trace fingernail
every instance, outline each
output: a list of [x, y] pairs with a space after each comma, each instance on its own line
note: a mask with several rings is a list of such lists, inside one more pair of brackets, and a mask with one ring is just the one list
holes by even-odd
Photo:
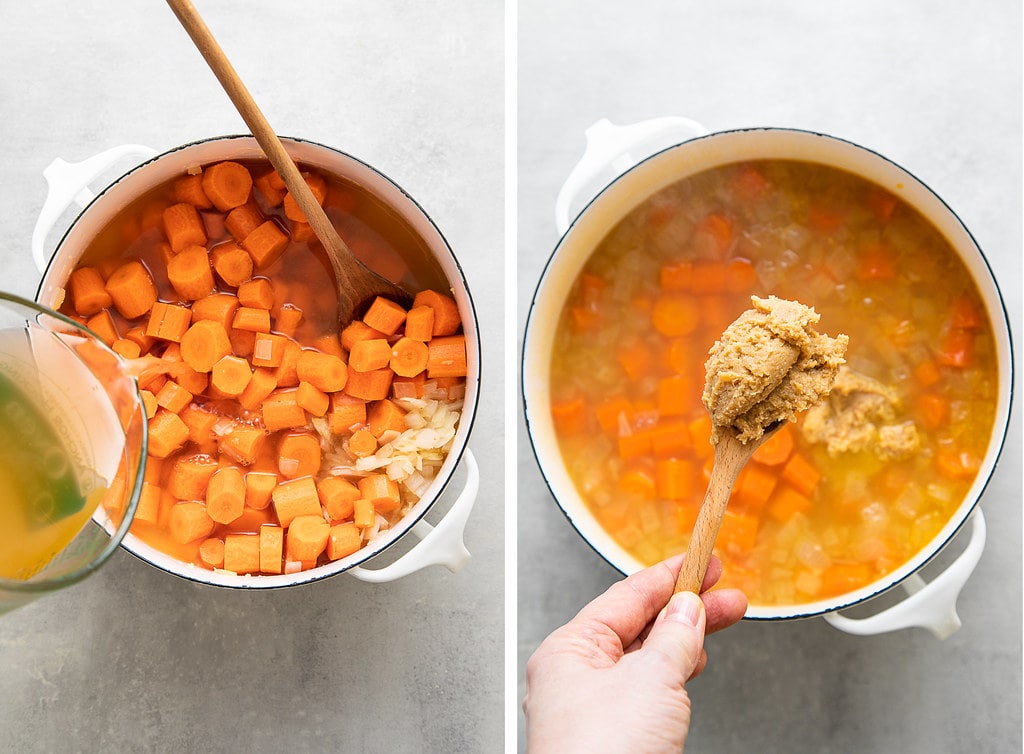
[[692, 626], [696, 626], [703, 605], [700, 599], [695, 593], [683, 591], [673, 596], [667, 607], [666, 618]]

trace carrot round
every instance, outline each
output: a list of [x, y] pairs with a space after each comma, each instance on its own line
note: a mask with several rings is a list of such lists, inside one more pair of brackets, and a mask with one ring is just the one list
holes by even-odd
[[214, 285], [213, 274], [210, 265], [210, 258], [204, 246], [192, 245], [183, 249], [170, 259], [167, 265], [167, 273], [169, 281], [177, 294], [186, 301], [192, 301], [205, 297], [213, 291]]
[[292, 561], [316, 561], [327, 545], [330, 527], [321, 515], [305, 515], [294, 518], [288, 527], [286, 535], [286, 559]]
[[169, 514], [168, 527], [173, 539], [180, 544], [186, 544], [200, 538], [205, 537], [212, 533], [216, 525], [207, 513], [204, 505], [197, 502], [183, 502], [171, 507]]
[[206, 195], [217, 209], [224, 212], [240, 206], [247, 202], [251, 193], [253, 182], [251, 174], [243, 165], [230, 161], [224, 161], [210, 166], [202, 172], [202, 187]]
[[240, 396], [251, 381], [253, 374], [252, 369], [246, 360], [237, 356], [227, 355], [218, 360], [213, 366], [210, 381], [212, 386], [225, 396], [234, 397]]
[[348, 444], [349, 452], [354, 456], [358, 458], [369, 456], [377, 450], [377, 438], [371, 433], [369, 429], [362, 428], [355, 431], [349, 439]]
[[210, 257], [214, 270], [222, 281], [230, 287], [237, 287], [241, 285], [252, 276], [253, 268], [252, 256], [235, 242], [228, 241], [214, 247], [210, 252]]
[[227, 333], [221, 323], [211, 320], [202, 320], [192, 324], [182, 337], [180, 344], [181, 357], [191, 368], [198, 372], [208, 373], [219, 360], [231, 353], [231, 344]]
[[407, 337], [401, 337], [391, 348], [389, 366], [398, 375], [405, 377], [412, 377], [422, 372], [427, 367], [428, 355], [428, 347], [424, 342]]
[[319, 470], [321, 462], [321, 449], [318, 437], [306, 432], [296, 432], [284, 435], [278, 447], [278, 469], [283, 476], [290, 479], [316, 474]]
[[216, 538], [207, 538], [201, 544], [199, 550], [199, 555], [204, 564], [212, 568], [222, 568], [224, 564], [224, 556], [225, 546], [223, 540]]
[[158, 298], [157, 289], [149, 270], [139, 260], [130, 260], [117, 268], [106, 281], [106, 289], [119, 313], [127, 319], [134, 319], [148, 312]]

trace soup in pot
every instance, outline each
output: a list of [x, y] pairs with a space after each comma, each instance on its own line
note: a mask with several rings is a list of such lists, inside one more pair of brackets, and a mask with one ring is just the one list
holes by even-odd
[[997, 368], [993, 330], [972, 277], [951, 245], [927, 220], [895, 194], [850, 173], [816, 163], [766, 159], [727, 165], [688, 177], [658, 192], [631, 211], [598, 245], [571, 289], [557, 326], [551, 373], [551, 413], [565, 465], [586, 505], [611, 537], [647, 565], [686, 549], [712, 465], [711, 422], [701, 401], [707, 352], [729, 324], [751, 304], [751, 296], [791, 298], [814, 308], [829, 331], [850, 336], [846, 359], [829, 398], [784, 427], [758, 450], [737, 481], [715, 548], [725, 567], [721, 585], [743, 588], [753, 605], [802, 604], [850, 592], [880, 579], [911, 558], [934, 537], [962, 502], [988, 449], [996, 404]]

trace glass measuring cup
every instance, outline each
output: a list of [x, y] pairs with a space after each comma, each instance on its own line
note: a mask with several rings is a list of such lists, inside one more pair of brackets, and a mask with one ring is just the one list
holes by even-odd
[[90, 331], [73, 320], [26, 299], [0, 292], [0, 615], [46, 594], [76, 583], [100, 567], [120, 544], [132, 521], [142, 487], [147, 445], [146, 413], [137, 385], [123, 361]]

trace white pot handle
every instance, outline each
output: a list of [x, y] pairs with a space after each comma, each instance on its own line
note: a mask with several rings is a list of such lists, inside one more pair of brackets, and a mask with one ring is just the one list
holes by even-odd
[[916, 573], [910, 575], [902, 585], [909, 596], [899, 603], [875, 615], [861, 619], [852, 619], [836, 613], [827, 614], [823, 618], [835, 628], [854, 635], [875, 635], [912, 627], [924, 628], [940, 639], [945, 639], [961, 627], [961, 621], [955, 608], [959, 593], [978, 563], [986, 542], [986, 525], [980, 508], [976, 508], [970, 516], [972, 527], [968, 544], [960, 556], [930, 582], [926, 582]]
[[707, 129], [691, 119], [680, 117], [662, 117], [624, 126], [615, 126], [606, 119], [599, 120], [586, 130], [586, 148], [583, 156], [570, 173], [557, 196], [555, 207], [555, 218], [558, 232], [563, 235], [570, 225], [570, 209], [575, 207], [577, 212], [613, 180], [647, 157], [664, 148], [708, 133]]
[[45, 241], [62, 214], [75, 202], [81, 209], [89, 204], [95, 196], [88, 187], [93, 180], [118, 161], [129, 157], [139, 161], [147, 160], [156, 155], [156, 151], [146, 146], [129, 144], [113, 148], [78, 163], [70, 163], [60, 158], [55, 159], [43, 172], [48, 184], [48, 193], [32, 234], [31, 248], [34, 261], [40, 273], [45, 271], [48, 261], [48, 256], [45, 251]]
[[479, 486], [479, 470], [473, 454], [467, 449], [463, 457], [468, 474], [465, 486], [449, 510], [434, 527], [421, 518], [410, 530], [422, 540], [408, 552], [389, 565], [379, 569], [369, 569], [357, 566], [346, 571], [362, 581], [378, 583], [396, 580], [431, 565], [445, 565], [452, 573], [461, 568], [471, 557], [464, 543], [464, 531], [469, 514], [475, 503]]

